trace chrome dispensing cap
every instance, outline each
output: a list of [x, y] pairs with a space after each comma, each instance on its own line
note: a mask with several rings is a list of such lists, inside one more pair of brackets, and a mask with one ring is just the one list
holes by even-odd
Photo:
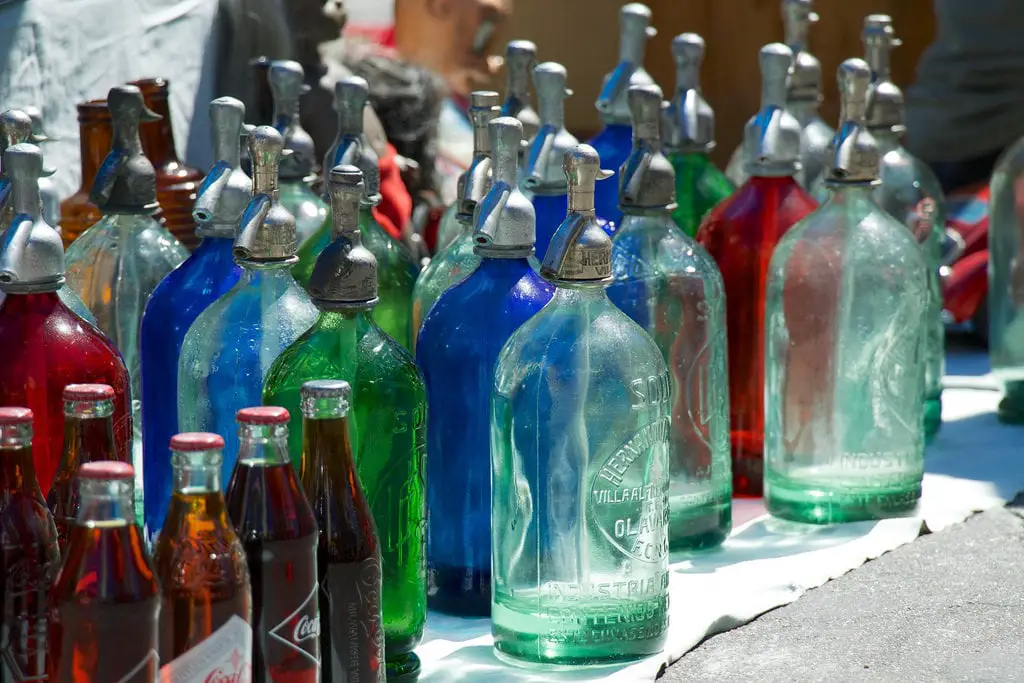
[[606, 76], [596, 103], [596, 108], [606, 122], [619, 123], [628, 123], [629, 115], [626, 92], [630, 86], [653, 84], [654, 80], [645, 70], [643, 66], [644, 56], [647, 40], [655, 36], [657, 32], [651, 25], [652, 13], [648, 7], [640, 3], [630, 3], [623, 6], [620, 11], [620, 60], [615, 69]]
[[304, 82], [305, 74], [303, 68], [298, 62], [286, 60], [271, 61], [267, 76], [274, 102], [274, 127], [284, 136], [284, 149], [290, 153], [281, 160], [280, 177], [288, 179], [302, 179], [313, 173], [316, 165], [316, 155], [314, 142], [311, 136], [301, 125], [299, 118], [299, 98], [310, 89]]
[[303, 383], [300, 390], [301, 402], [301, 410], [304, 417], [315, 419], [329, 419], [346, 417], [351, 407], [351, 388], [348, 382], [341, 380], [313, 380]]
[[860, 59], [848, 59], [841, 64], [837, 73], [838, 88], [840, 95], [840, 124], [836, 134], [827, 149], [828, 168], [825, 181], [832, 184], [857, 183], [872, 183], [878, 181], [880, 160], [880, 153], [876, 142], [865, 123], [871, 77], [871, 70], [868, 64]]
[[499, 115], [499, 94], [492, 91], [475, 91], [470, 94], [469, 118], [473, 128], [474, 144], [474, 155], [469, 168], [458, 178], [458, 210], [456, 217], [460, 222], [472, 223], [474, 210], [490, 188], [492, 179], [492, 150], [488, 124]]
[[743, 151], [746, 171], [751, 176], [792, 176], [800, 169], [800, 148], [802, 128], [798, 120], [785, 109], [787, 75], [793, 56], [791, 49], [784, 44], [774, 43], [763, 47], [760, 52], [760, 65], [762, 76], [762, 89], [761, 108], [758, 114], [748, 121], [744, 133]]
[[150, 160], [144, 155], [139, 136], [139, 123], [161, 120], [160, 116], [146, 107], [141, 91], [135, 85], [123, 85], [112, 88], [108, 93], [107, 104], [111, 116], [113, 132], [112, 148], [97, 173], [90, 192], [90, 201], [106, 213], [153, 213], [159, 209], [156, 196], [156, 172]]
[[673, 99], [666, 112], [663, 139], [668, 148], [690, 152], [709, 152], [715, 147], [715, 115], [713, 109], [700, 93], [700, 70], [705, 52], [705, 43], [702, 37], [694, 33], [683, 33], [673, 38], [672, 51], [676, 68], [676, 86]]
[[901, 135], [905, 130], [905, 102], [902, 90], [891, 81], [890, 57], [892, 49], [902, 44], [895, 36], [891, 16], [876, 14], [865, 17], [862, 35], [866, 59], [872, 71], [872, 85], [870, 90], [867, 117], [867, 127], [873, 131], [886, 131]]
[[599, 156], [594, 148], [585, 144], [581, 144], [566, 152], [564, 160], [564, 169], [569, 185], [569, 213], [554, 234], [544, 258], [540, 273], [542, 277], [556, 284], [604, 284], [612, 280], [611, 256], [612, 248], [611, 239], [598, 222], [594, 208], [595, 181], [611, 176], [610, 172], [601, 169]]
[[317, 257], [307, 288], [315, 304], [323, 310], [348, 309], [367, 309], [378, 303], [377, 261], [372, 253], [362, 244], [358, 218], [360, 201], [363, 193], [363, 175], [357, 167], [349, 165], [338, 165], [328, 173], [328, 184], [332, 207], [332, 241]]
[[812, 0], [782, 0], [782, 16], [785, 34], [785, 42], [793, 52], [794, 56], [789, 75], [787, 101], [792, 102], [817, 101], [821, 99], [822, 79], [822, 69], [820, 61], [808, 51], [808, 37], [810, 26], [818, 21], [818, 15], [812, 9]]
[[619, 206], [624, 211], [672, 210], [675, 206], [675, 175], [673, 166], [661, 150], [660, 123], [662, 112], [662, 90], [656, 85], [630, 87], [628, 96], [633, 132], [633, 144], [631, 153], [620, 172], [619, 185]]
[[490, 257], [517, 257], [529, 255], [534, 249], [536, 216], [533, 205], [517, 187], [518, 154], [522, 136], [522, 124], [514, 117], [499, 117], [490, 122], [489, 127], [493, 157], [491, 188], [478, 205], [474, 217], [474, 233], [475, 251]]
[[244, 129], [245, 107], [241, 101], [231, 97], [221, 97], [212, 101], [209, 106], [209, 113], [212, 124], [213, 144], [216, 161], [198, 189], [192, 215], [197, 224], [197, 234], [202, 236], [225, 237], [233, 238], [238, 230], [241, 218], [253, 194], [253, 183], [240, 165], [240, 146]]
[[534, 82], [538, 97], [541, 125], [530, 146], [526, 164], [524, 186], [538, 194], [563, 194], [567, 186], [563, 169], [564, 154], [580, 142], [565, 128], [564, 101], [573, 92], [566, 87], [567, 71], [563, 65], [553, 62], [544, 62], [534, 69]]
[[42, 111], [34, 105], [23, 107], [23, 111], [29, 116], [32, 122], [32, 131], [30, 139], [28, 141], [34, 144], [50, 141], [54, 139], [47, 134], [44, 129]]
[[379, 161], [371, 146], [363, 140], [364, 126], [364, 112], [369, 100], [369, 87], [366, 80], [357, 76], [348, 76], [337, 81], [334, 90], [334, 106], [338, 119], [338, 131], [335, 139], [325, 156], [323, 169], [331, 169], [338, 165], [356, 165], [364, 174], [364, 203], [374, 205], [379, 204], [381, 200], [380, 192]]
[[506, 98], [500, 109], [500, 116], [512, 116], [518, 118], [523, 125], [523, 135], [524, 143], [532, 139], [539, 129], [540, 121], [538, 113], [532, 108], [529, 88], [531, 76], [536, 65], [537, 48], [533, 42], [525, 40], [513, 40], [508, 43], [506, 49], [507, 89]]
[[[32, 142], [32, 119], [25, 111], [14, 109], [9, 109], [0, 113], [0, 155], [12, 146], [27, 142]], [[0, 171], [7, 172], [0, 167]]]
[[282, 135], [272, 126], [257, 126], [249, 133], [247, 143], [253, 174], [253, 196], [242, 215], [240, 229], [234, 244], [233, 253], [236, 260], [245, 261], [294, 261], [297, 245], [295, 218], [278, 202], [278, 169], [284, 144]]
[[9, 147], [4, 153], [2, 162], [12, 184], [11, 198], [15, 215], [11, 225], [0, 238], [0, 291], [10, 294], [22, 294], [57, 291], [64, 283], [65, 266], [63, 244], [60, 234], [41, 218], [38, 183], [43, 174], [42, 152], [33, 144], [21, 143]]

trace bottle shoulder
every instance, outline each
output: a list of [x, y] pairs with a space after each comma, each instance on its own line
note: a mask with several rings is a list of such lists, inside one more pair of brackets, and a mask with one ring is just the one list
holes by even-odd
[[670, 218], [647, 222], [626, 220], [613, 239], [612, 261], [613, 275], [617, 281], [663, 276], [696, 277], [714, 282], [721, 281], [721, 276], [716, 263], [707, 250], [696, 240], [680, 230]]

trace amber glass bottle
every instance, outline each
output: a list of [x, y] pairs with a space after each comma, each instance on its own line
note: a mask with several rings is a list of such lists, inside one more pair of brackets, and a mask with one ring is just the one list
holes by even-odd
[[101, 218], [100, 209], [89, 201], [89, 194], [93, 181], [100, 166], [110, 149], [112, 142], [112, 130], [109, 111], [104, 100], [94, 100], [77, 105], [80, 134], [81, 166], [82, 179], [80, 188], [71, 196], [61, 203], [61, 229], [65, 247]]

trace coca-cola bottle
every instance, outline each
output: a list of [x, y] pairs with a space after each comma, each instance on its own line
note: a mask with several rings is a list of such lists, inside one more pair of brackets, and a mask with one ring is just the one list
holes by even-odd
[[37, 483], [32, 455], [33, 413], [28, 408], [0, 407], [0, 609], [0, 679], [3, 683], [46, 680], [47, 596], [51, 581], [59, 566], [59, 554], [56, 531]]
[[166, 520], [157, 539], [154, 558], [162, 595], [160, 631], [161, 682], [168, 683], [248, 683], [252, 678], [251, 588], [244, 550], [227, 516], [225, 502], [220, 486], [223, 437], [208, 433], [185, 433], [172, 436], [170, 443], [174, 488]]
[[252, 623], [256, 625], [252, 647], [253, 683], [320, 683], [320, 636], [316, 553], [318, 541], [318, 527], [312, 509], [289, 459], [287, 447], [289, 412], [282, 407], [247, 407], [237, 412], [240, 447], [226, 495], [229, 516], [246, 552], [252, 588]]
[[300, 476], [302, 484], [313, 506], [320, 530], [317, 561], [320, 584], [319, 598], [323, 617], [321, 634], [322, 680], [326, 683], [337, 681], [385, 682], [385, 675], [381, 605], [381, 553], [375, 524], [355, 468], [348, 418], [351, 396], [350, 384], [340, 380], [315, 380], [302, 384], [303, 443]]
[[159, 665], [158, 645], [159, 587], [151, 560], [146, 551], [142, 533], [135, 521], [133, 502], [135, 474], [132, 466], [124, 462], [103, 461], [84, 464], [79, 471], [80, 510], [70, 530], [63, 564], [51, 591], [48, 673], [50, 681], [65, 683], [152, 683], [157, 680]]
[[94, 461], [121, 460], [114, 444], [113, 416], [115, 392], [111, 386], [104, 384], [72, 384], [66, 386], [63, 393], [65, 424], [64, 445], [58, 470], [47, 496], [47, 503], [55, 521], [61, 552], [66, 549], [69, 530], [79, 511], [80, 501], [76, 476], [81, 465]]

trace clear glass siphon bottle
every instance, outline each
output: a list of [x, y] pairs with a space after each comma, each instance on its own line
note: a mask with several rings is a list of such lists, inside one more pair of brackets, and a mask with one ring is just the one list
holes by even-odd
[[65, 429], [64, 447], [58, 471], [47, 495], [47, 504], [55, 523], [61, 552], [67, 547], [68, 533], [81, 508], [77, 477], [80, 466], [90, 462], [119, 460], [115, 446], [113, 422], [115, 390], [107, 384], [69, 384], [63, 390]]
[[421, 666], [413, 650], [422, 637], [426, 614], [425, 496], [426, 400], [423, 378], [412, 357], [376, 324], [371, 313], [377, 302], [376, 260], [363, 245], [357, 216], [364, 191], [360, 170], [353, 166], [335, 166], [328, 175], [335, 240], [320, 254], [308, 288], [320, 312], [315, 324], [278, 357], [267, 376], [262, 402], [285, 407], [294, 415], [289, 449], [293, 464], [302, 462], [301, 389], [305, 382], [319, 379], [346, 380], [352, 387], [354, 408], [351, 435], [358, 473], [373, 513], [380, 543], [383, 577], [382, 606], [387, 668], [391, 677], [414, 676]]
[[114, 388], [114, 430], [117, 458], [128, 462], [131, 454], [132, 426], [129, 377], [120, 354], [107, 337], [71, 310], [57, 294], [64, 282], [64, 253], [60, 235], [38, 217], [39, 200], [37, 180], [42, 168], [42, 157], [37, 148], [28, 144], [18, 144], [7, 150], [3, 160], [13, 179], [13, 201], [16, 213], [12, 226], [0, 238], [0, 291], [5, 295], [0, 310], [0, 405], [21, 405], [33, 410], [37, 420], [33, 446], [35, 469], [43, 496], [48, 493], [59, 465], [65, 437], [63, 392], [66, 385], [78, 383], [104, 383]]
[[252, 683], [321, 683], [319, 587], [317, 566], [318, 526], [310, 503], [289, 460], [287, 449], [289, 412], [281, 407], [244, 407], [237, 415], [240, 448], [226, 493], [228, 514], [245, 551], [252, 588], [252, 622], [255, 626], [252, 642]]
[[877, 204], [872, 187], [878, 182], [879, 150], [865, 123], [872, 69], [863, 60], [849, 59], [839, 67], [838, 78], [841, 97], [840, 129], [830, 147], [829, 198], [820, 208], [789, 231], [778, 244], [770, 263], [767, 288], [766, 351], [765, 505], [771, 513], [784, 519], [822, 524], [888, 517], [913, 511], [920, 496], [924, 465], [923, 413], [928, 303], [926, 260], [913, 235]]
[[659, 124], [662, 107], [662, 92], [656, 85], [631, 87], [628, 92], [634, 142], [633, 152], [623, 167], [619, 182], [623, 221], [613, 240], [612, 269], [615, 280], [608, 288], [608, 298], [654, 338], [668, 366], [672, 405], [669, 441], [669, 542], [671, 550], [704, 549], [719, 545], [730, 532], [732, 486], [730, 453], [725, 296], [722, 278], [712, 257], [674, 223], [672, 216], [675, 181], [672, 165], [661, 152]]
[[[802, 187], [810, 189], [825, 170], [827, 148], [835, 132], [821, 118], [818, 112], [822, 98], [821, 91], [822, 71], [820, 61], [808, 51], [808, 35], [811, 24], [818, 22], [818, 14], [812, 11], [813, 0], [781, 0], [781, 8], [785, 34], [785, 41], [794, 54], [789, 75], [785, 107], [794, 116], [801, 126], [800, 157], [801, 167], [794, 176]], [[749, 177], [745, 168], [745, 158], [742, 146], [734, 152], [726, 170], [726, 175], [738, 186], [743, 184]]]
[[593, 195], [601, 163], [592, 147], [581, 145], [566, 155], [565, 166], [570, 185], [570, 211], [544, 259], [541, 275], [556, 285], [552, 301], [511, 336], [497, 362], [491, 408], [493, 588], [492, 632], [498, 653], [516, 658], [552, 664], [589, 664], [638, 658], [661, 650], [668, 620], [669, 413], [670, 383], [664, 360], [653, 339], [610, 302], [604, 290], [611, 279], [611, 241], [596, 222]]
[[188, 258], [158, 284], [147, 302], [140, 329], [143, 451], [144, 466], [145, 528], [147, 539], [154, 539], [163, 524], [173, 492], [173, 475], [168, 448], [169, 441], [178, 431], [178, 367], [182, 345], [187, 331], [205, 309], [236, 285], [242, 272], [233, 257], [233, 243], [244, 211], [252, 195], [252, 181], [240, 167], [240, 149], [246, 108], [239, 100], [226, 97], [213, 100], [209, 108], [213, 131], [214, 164], [200, 186], [193, 213], [201, 243]]
[[470, 277], [441, 295], [424, 322], [417, 348], [417, 361], [425, 376], [428, 400], [427, 458], [428, 476], [428, 599], [432, 608], [465, 616], [488, 616], [491, 608], [491, 508], [490, 501], [489, 416], [484, 407], [489, 405], [498, 354], [513, 333], [548, 303], [554, 290], [532, 267], [535, 213], [530, 202], [516, 187], [518, 153], [523, 128], [516, 118], [504, 117], [491, 121], [489, 133], [494, 154], [493, 185], [481, 200], [474, 221], [475, 251], [481, 263]]
[[723, 277], [726, 299], [729, 386], [730, 430], [734, 495], [760, 497], [763, 482], [764, 404], [764, 352], [765, 288], [769, 261], [777, 243], [792, 226], [814, 210], [818, 204], [797, 183], [794, 177], [800, 167], [800, 123], [785, 110], [786, 79], [793, 52], [784, 45], [776, 43], [763, 47], [759, 55], [762, 77], [762, 109], [745, 127], [744, 150], [749, 178], [732, 196], [721, 203], [708, 214], [698, 231], [697, 240], [714, 258]]
[[3, 406], [0, 410], [0, 536], [0, 663], [0, 681], [8, 682], [47, 681], [47, 638], [50, 586], [60, 566], [57, 532], [36, 480], [32, 450], [33, 432], [33, 412], [25, 408]]
[[49, 680], [69, 683], [157, 681], [159, 668], [158, 639], [159, 630], [160, 589], [141, 531], [134, 521], [133, 486], [136, 476], [131, 465], [121, 462], [89, 462], [79, 469], [80, 511], [71, 528], [62, 566], [51, 590], [48, 670]]
[[259, 126], [248, 134], [249, 155], [253, 162], [253, 195], [241, 218], [241, 227], [234, 244], [233, 255], [243, 272], [238, 283], [201, 313], [186, 333], [181, 349], [178, 368], [178, 418], [180, 431], [205, 431], [223, 435], [227, 444], [222, 470], [226, 478], [232, 470], [238, 441], [234, 422], [237, 411], [247, 406], [259, 404], [264, 380], [277, 357], [314, 323], [318, 312], [306, 292], [293, 278], [291, 270], [295, 263], [295, 225], [293, 217], [279, 202], [277, 170], [283, 144], [283, 137], [271, 126]]
[[156, 540], [153, 560], [161, 588], [160, 640], [161, 680], [179, 683], [248, 682], [252, 673], [252, 602], [250, 579], [245, 552], [228, 517], [220, 479], [224, 439], [218, 435], [205, 433], [187, 433], [174, 435], [170, 442], [171, 459], [174, 470], [174, 490], [166, 520]]
[[499, 113], [497, 92], [475, 90], [470, 96], [469, 114], [474, 136], [474, 156], [471, 165], [459, 178], [457, 200], [453, 205], [457, 209], [453, 219], [458, 227], [458, 232], [453, 241], [436, 253], [425, 268], [420, 272], [414, 288], [412, 306], [414, 347], [424, 319], [438, 298], [451, 287], [467, 278], [477, 268], [481, 259], [474, 251], [473, 228], [473, 214], [477, 205], [490, 188], [492, 175], [492, 150], [487, 126]]
[[[643, 67], [646, 42], [658, 32], [651, 26], [652, 14], [648, 6], [633, 2], [622, 6], [620, 13], [619, 63], [605, 78], [595, 105], [605, 126], [589, 143], [596, 149], [604, 166], [616, 173], [629, 156], [632, 146], [629, 112], [625, 96], [630, 86], [654, 84], [654, 80]], [[598, 185], [595, 201], [597, 215], [616, 225], [622, 220], [618, 207], [618, 185], [613, 182]], [[540, 251], [538, 242], [538, 254], [545, 254]]]
[[367, 683], [385, 683], [384, 631], [381, 625], [381, 552], [373, 517], [356, 470], [349, 431], [350, 385], [337, 379], [304, 382], [301, 389], [303, 446], [300, 479], [313, 508], [320, 531], [317, 555], [321, 625], [322, 681], [363, 681]]
[[[42, 123], [36, 121], [41, 115], [36, 107], [27, 108], [23, 110], [9, 109], [0, 113], [0, 159], [10, 146], [22, 143], [37, 145], [49, 139], [45, 134], [35, 132]], [[49, 177], [55, 170], [46, 168], [37, 180], [41, 205], [40, 214], [45, 222], [59, 231], [59, 202], [56, 198], [52, 182]], [[15, 214], [11, 198], [11, 179], [5, 166], [0, 163], [0, 234], [9, 227]]]
[[732, 194], [735, 188], [723, 172], [719, 170], [709, 156], [715, 145], [715, 113], [701, 94], [699, 77], [705, 49], [704, 41], [698, 34], [684, 33], [673, 38], [672, 51], [676, 66], [676, 84], [674, 97], [664, 111], [662, 136], [666, 155], [674, 170], [676, 207], [671, 216], [680, 229], [690, 237], [695, 236], [701, 221], [712, 208]]
[[312, 191], [310, 184], [316, 177], [316, 155], [313, 138], [300, 124], [299, 107], [300, 96], [309, 89], [304, 82], [305, 74], [303, 68], [297, 61], [271, 61], [267, 76], [274, 100], [273, 125], [284, 138], [284, 153], [280, 166], [280, 202], [295, 217], [298, 249], [322, 227], [327, 217], [327, 208], [323, 200]]

